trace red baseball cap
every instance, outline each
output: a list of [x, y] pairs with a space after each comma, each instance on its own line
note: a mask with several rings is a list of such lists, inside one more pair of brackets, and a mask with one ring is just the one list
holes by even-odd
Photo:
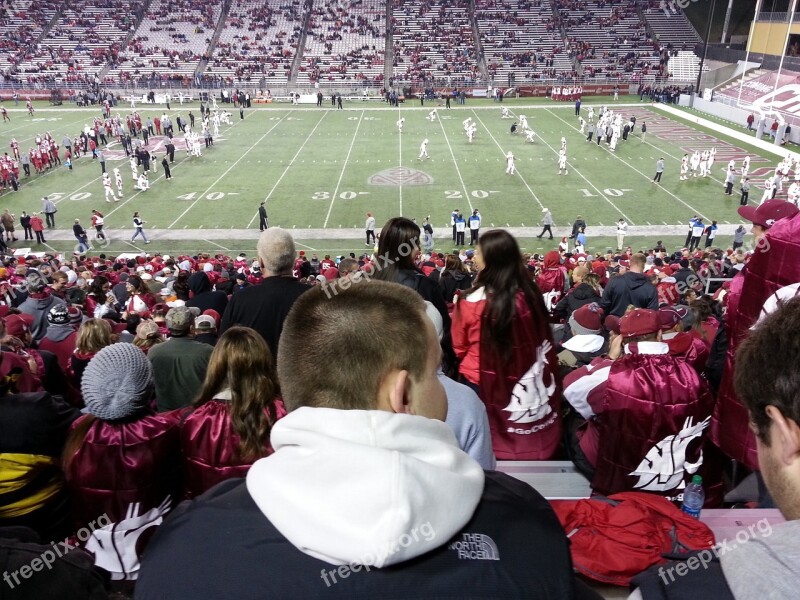
[[768, 229], [778, 220], [792, 217], [800, 211], [794, 204], [783, 200], [767, 200], [757, 207], [747, 206], [739, 207], [738, 214], [754, 224]]
[[29, 331], [33, 325], [34, 317], [28, 314], [21, 313], [7, 315], [4, 319], [5, 326], [7, 335], [18, 337]]

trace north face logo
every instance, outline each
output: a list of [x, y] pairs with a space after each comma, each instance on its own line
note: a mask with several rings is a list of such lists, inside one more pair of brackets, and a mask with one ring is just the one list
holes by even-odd
[[490, 536], [484, 534], [462, 533], [461, 538], [449, 544], [448, 549], [457, 551], [459, 559], [466, 560], [500, 560], [498, 548], [494, 541]]

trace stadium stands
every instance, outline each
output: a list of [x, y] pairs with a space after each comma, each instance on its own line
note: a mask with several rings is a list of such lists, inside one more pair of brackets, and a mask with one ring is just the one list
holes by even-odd
[[650, 39], [644, 23], [639, 16], [635, 2], [631, 0], [620, 3], [611, 3], [606, 0], [580, 1], [567, 0], [556, 0], [563, 26], [569, 39], [571, 48], [582, 69], [582, 75], [602, 79], [621, 81], [639, 81], [641, 77], [658, 73], [660, 66], [660, 52]]
[[575, 75], [573, 64], [566, 52], [561, 33], [550, 0], [476, 0], [476, 13], [483, 50], [489, 74], [495, 82], [512, 84], [511, 74], [517, 83], [527, 82], [549, 78], [561, 78]]
[[292, 82], [306, 87], [317, 83], [366, 83], [378, 86], [388, 74], [385, 63], [389, 47], [393, 79], [405, 83], [436, 82], [440, 85], [483, 84], [488, 79], [498, 86], [578, 78], [598, 82], [652, 82], [659, 73], [685, 80], [696, 77], [697, 60], [691, 53], [700, 38], [679, 8], [650, 0], [642, 6], [633, 0], [462, 0], [425, 0], [420, 4], [404, 0], [356, 0], [351, 3], [328, 4], [322, 0], [288, 0], [278, 3], [175, 0], [139, 0], [130, 5], [119, 0], [96, 0], [57, 9], [34, 0], [7, 0], [0, 9], [0, 74], [18, 81], [92, 84], [100, 77], [103, 84], [132, 84], [153, 88], [169, 81], [183, 85], [283, 87]]
[[447, 85], [463, 82], [470, 82], [479, 79], [477, 56], [474, 41], [468, 0], [460, 0], [450, 3], [440, 0], [427, 0], [418, 3], [393, 0], [393, 42], [394, 56], [393, 75], [395, 80], [417, 82], [438, 79]]
[[312, 11], [308, 26], [302, 65], [298, 71], [297, 83], [304, 84], [331, 81], [356, 81], [381, 82], [384, 76], [384, 58], [386, 42], [386, 4], [381, 0], [359, 0], [345, 7], [318, 1]]
[[34, 82], [53, 77], [58, 67], [49, 55], [38, 56], [35, 45], [57, 12], [52, 4], [35, 0], [12, 0], [8, 5], [0, 7], [0, 73], [7, 77], [16, 76], [19, 80]]
[[661, 9], [661, 3], [652, 0], [644, 14], [647, 22], [652, 32], [654, 39], [658, 42], [670, 43], [673, 47], [685, 50], [691, 50], [702, 41], [699, 35], [680, 8], [676, 6], [674, 2], [667, 4], [666, 8]]
[[119, 54], [119, 63], [109, 71], [108, 79], [124, 81], [135, 80], [190, 80], [207, 50], [221, 14], [222, 4], [213, 0], [200, 0], [196, 2], [189, 0], [153, 0], [126, 49]]
[[303, 7], [300, 0], [283, 3], [276, 9], [259, 2], [247, 0], [232, 5], [210, 61], [204, 72], [204, 79], [221, 78], [229, 84], [233, 84], [265, 78], [270, 85], [283, 85], [287, 83], [300, 38], [303, 24]]

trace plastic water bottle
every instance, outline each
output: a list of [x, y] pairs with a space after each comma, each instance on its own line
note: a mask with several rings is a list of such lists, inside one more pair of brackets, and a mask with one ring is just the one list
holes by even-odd
[[691, 483], [685, 489], [683, 497], [682, 511], [687, 514], [695, 518], [699, 518], [705, 499], [705, 493], [702, 484], [702, 477], [699, 475], [694, 475]]

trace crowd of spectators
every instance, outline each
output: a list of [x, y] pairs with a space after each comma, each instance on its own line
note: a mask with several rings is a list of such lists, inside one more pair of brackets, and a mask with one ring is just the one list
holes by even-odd
[[308, 23], [303, 65], [299, 69], [298, 78], [299, 83], [326, 81], [382, 82], [384, 75], [384, 60], [386, 36], [386, 4], [376, 0], [358, 0], [345, 7], [334, 5], [319, 5], [312, 9]]
[[250, 2], [236, 3], [231, 6], [226, 22], [209, 63], [203, 74], [204, 80], [209, 77], [221, 78], [226, 83], [264, 79], [275, 81], [287, 80], [296, 53], [307, 8], [306, 3], [299, 0], [292, 0], [273, 6]]
[[[291, 542], [325, 564], [343, 544], [326, 545], [321, 523], [303, 533], [299, 513], [286, 520], [263, 497], [262, 478], [288, 458], [286, 436], [311, 407], [322, 410], [327, 431], [340, 426], [332, 409], [374, 410], [372, 388], [387, 394], [377, 408], [446, 421], [449, 443], [466, 469], [486, 469], [487, 486], [497, 459], [538, 460], [568, 456], [597, 492], [607, 495], [636, 489], [677, 502], [682, 480], [700, 470], [710, 506], [720, 502], [723, 485], [719, 436], [731, 417], [717, 413], [715, 393], [726, 393], [725, 347], [717, 343], [723, 331], [743, 324], [733, 320], [748, 272], [767, 259], [758, 250], [773, 227], [772, 244], [782, 244], [799, 211], [789, 202], [774, 200], [739, 212], [753, 223], [755, 251], [714, 246], [668, 252], [660, 242], [638, 254], [630, 247], [605, 254], [570, 253], [565, 246], [542, 255], [524, 253], [506, 230], [485, 231], [474, 248], [451, 254], [421, 251], [419, 226], [407, 218], [391, 218], [382, 229], [375, 254], [332, 257], [296, 251], [290, 232], [274, 227], [261, 234], [255, 261], [244, 255], [142, 255], [126, 258], [84, 255], [5, 258], [0, 269], [0, 328], [3, 424], [17, 433], [3, 437], [1, 453], [15, 453], [14, 479], [27, 493], [3, 492], [3, 524], [29, 527], [44, 539], [56, 539], [107, 520], [81, 544], [115, 581], [140, 580], [142, 598], [195, 585], [184, 577], [166, 577], [164, 569], [185, 554], [177, 548], [201, 543], [179, 527], [216, 494], [226, 494], [247, 477], [247, 487], [264, 514]], [[679, 434], [694, 443], [673, 457], [675, 470], [663, 471], [651, 449]], [[360, 372], [360, 360], [381, 360], [391, 355], [397, 373], [377, 386], [378, 367]], [[169, 533], [155, 537], [153, 554], [144, 553], [144, 531], [166, 519]], [[171, 519], [168, 515], [183, 498], [197, 498], [216, 485], [213, 493]], [[348, 357], [352, 366], [334, 377], [332, 356]], [[555, 529], [547, 537], [550, 551], [567, 541]], [[547, 577], [568, 576], [568, 560]], [[202, 519], [200, 529], [216, 529], [217, 520]], [[721, 428], [709, 437], [712, 414]], [[357, 426], [342, 415], [344, 432]], [[202, 550], [192, 560], [211, 560]], [[380, 541], [370, 533], [361, 543]], [[728, 278], [707, 287], [710, 278]], [[0, 470], [5, 482], [13, 471]], [[421, 337], [416, 343], [405, 328]]]
[[440, 0], [429, 0], [419, 3], [415, 3], [393, 0], [393, 8], [391, 28], [393, 37], [394, 53], [393, 75], [395, 80], [410, 82], [420, 82], [430, 79], [470, 80], [476, 82], [479, 78], [477, 54], [475, 47], [468, 2], [460, 0], [454, 3], [447, 3]]

